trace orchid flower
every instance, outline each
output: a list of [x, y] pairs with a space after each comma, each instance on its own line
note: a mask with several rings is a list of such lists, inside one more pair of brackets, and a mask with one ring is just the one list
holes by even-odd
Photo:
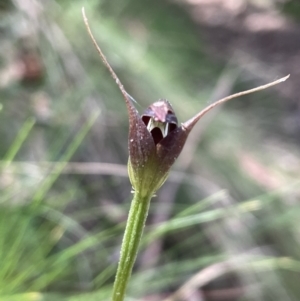
[[141, 116], [134, 105], [133, 99], [126, 91], [124, 87], [107, 60], [92, 34], [83, 8], [82, 12], [85, 24], [88, 32], [104, 64], [107, 68], [118, 86], [124, 98], [129, 117], [129, 134], [128, 143], [129, 155], [128, 168], [129, 176], [134, 192], [134, 196], [129, 214], [121, 249], [121, 254], [113, 290], [113, 301], [124, 301], [126, 287], [131, 274], [132, 268], [136, 258], [139, 244], [148, 212], [150, 201], [156, 191], [160, 188], [167, 178], [170, 169], [180, 154], [185, 144], [189, 134], [201, 117], [215, 107], [231, 99], [254, 92], [262, 90], [285, 81], [289, 76], [284, 77], [268, 84], [223, 98], [205, 108], [186, 122], [179, 124], [174, 110], [169, 102], [165, 99], [161, 99], [149, 106]]

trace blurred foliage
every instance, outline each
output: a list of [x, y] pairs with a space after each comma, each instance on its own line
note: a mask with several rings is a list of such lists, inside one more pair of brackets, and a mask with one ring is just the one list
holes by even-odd
[[[213, 56], [201, 30], [190, 17], [183, 2], [126, 0], [122, 1], [49, 1], [16, 0], [0, 2], [0, 134], [1, 140], [0, 209], [0, 301], [108, 300], [115, 273], [121, 239], [131, 196], [129, 182], [126, 175], [128, 117], [121, 94], [101, 62], [86, 32], [81, 16], [81, 9], [84, 5], [94, 35], [128, 92], [137, 100], [139, 112], [159, 98], [169, 98], [180, 120], [185, 120], [216, 99], [261, 83], [242, 70], [248, 62], [237, 63], [233, 55], [225, 62]], [[153, 201], [141, 250], [130, 285], [129, 295], [137, 299], [148, 296], [160, 301], [174, 292], [193, 276], [204, 273], [198, 287], [205, 300], [225, 300], [214, 293], [234, 290], [231, 300], [298, 300], [300, 296], [298, 281], [300, 269], [299, 236], [299, 145], [285, 135], [280, 125], [283, 121], [283, 100], [270, 90], [235, 100], [204, 118], [190, 138], [169, 179]], [[210, 278], [209, 269], [216, 269], [225, 262], [228, 269]], [[298, 15], [287, 0], [285, 8]]]
[[298, 20], [299, 20], [300, 16], [300, 4], [299, 2], [290, 0], [285, 3], [283, 7], [283, 11], [287, 14], [288, 14], [294, 18]]

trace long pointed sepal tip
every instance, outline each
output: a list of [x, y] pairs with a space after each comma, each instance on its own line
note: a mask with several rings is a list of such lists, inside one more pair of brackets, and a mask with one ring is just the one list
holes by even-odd
[[115, 81], [121, 92], [125, 100], [128, 110], [132, 110], [133, 109], [133, 105], [131, 99], [131, 97], [128, 97], [128, 94], [125, 89], [123, 85], [111, 66], [110, 65], [104, 54], [101, 49], [97, 43], [96, 39], [94, 37], [89, 25], [88, 20], [86, 16], [84, 7], [82, 7], [82, 12], [83, 20], [85, 24], [87, 31], [97, 51], [104, 64], [110, 73], [112, 77]]
[[278, 81], [283, 82], [287, 80], [290, 76], [290, 74], [288, 74], [288, 75], [278, 80]]
[[205, 108], [196, 115], [184, 123], [182, 123], [183, 128], [190, 131], [199, 120], [202, 117], [208, 112], [215, 107], [232, 99], [245, 95], [260, 91], [276, 85], [287, 80], [290, 76], [290, 74], [288, 74], [288, 75], [279, 79], [264, 85], [254, 88], [240, 92], [236, 93], [221, 99], [213, 103], [207, 107]]

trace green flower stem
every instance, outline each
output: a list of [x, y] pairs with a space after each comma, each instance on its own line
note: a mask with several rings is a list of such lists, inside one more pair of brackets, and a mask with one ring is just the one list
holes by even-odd
[[114, 284], [113, 291], [112, 301], [122, 301], [124, 300], [126, 288], [131, 275], [132, 270], [138, 251], [138, 249], [145, 223], [148, 213], [150, 202], [152, 196], [141, 196], [139, 192], [135, 192], [131, 205], [121, 248], [120, 255], [120, 259]]

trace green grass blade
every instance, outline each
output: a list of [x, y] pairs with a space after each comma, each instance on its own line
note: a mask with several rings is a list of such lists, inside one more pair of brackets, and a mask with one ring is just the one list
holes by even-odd
[[42, 184], [41, 188], [37, 191], [33, 198], [33, 205], [34, 207], [40, 204], [40, 203], [42, 199], [57, 179], [62, 171], [65, 167], [79, 146], [94, 123], [98, 117], [100, 113], [100, 111], [96, 111], [81, 129], [64, 154], [61, 158], [62, 164], [57, 164], [54, 172], [50, 173], [47, 178], [46, 178]]
[[35, 119], [31, 118], [28, 118], [22, 127], [14, 141], [5, 155], [3, 160], [5, 161], [5, 167], [9, 165], [13, 160], [20, 149], [22, 145], [28, 136], [35, 123]]

